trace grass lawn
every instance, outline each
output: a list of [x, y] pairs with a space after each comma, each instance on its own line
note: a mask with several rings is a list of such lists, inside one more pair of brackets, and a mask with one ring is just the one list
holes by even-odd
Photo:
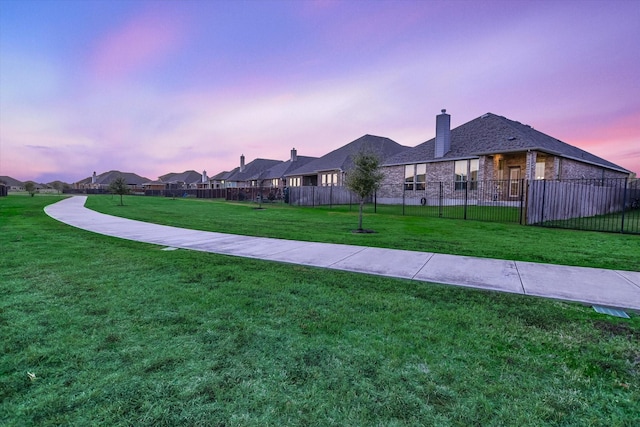
[[622, 212], [611, 214], [565, 220], [547, 221], [545, 225], [559, 228], [586, 229], [595, 229], [618, 232], [623, 229], [628, 233], [640, 233], [640, 209], [633, 209]]
[[350, 211], [348, 206], [307, 208], [276, 204], [264, 204], [261, 211], [253, 203], [232, 203], [207, 199], [179, 199], [131, 196], [125, 197], [125, 206], [118, 206], [119, 200], [110, 196], [90, 196], [86, 207], [108, 214], [169, 225], [211, 231], [300, 240], [361, 245], [491, 258], [640, 271], [640, 236], [634, 235], [554, 229], [514, 224], [406, 216], [372, 212], [370, 205], [363, 222], [364, 228], [376, 230], [376, 234], [354, 234], [350, 231], [357, 228], [357, 206]]
[[[162, 251], [156, 246], [111, 238], [75, 229], [48, 218], [42, 210], [59, 196], [0, 197], [0, 246], [2, 253], [0, 280], [0, 425], [284, 426], [520, 425], [635, 426], [640, 412], [640, 315], [627, 320], [601, 315], [582, 305], [520, 296], [252, 260], [190, 251]], [[319, 235], [322, 240], [332, 233], [352, 243], [353, 213], [316, 210], [303, 211], [284, 208], [255, 211], [245, 206], [218, 207], [214, 202], [156, 200], [174, 208], [176, 218], [190, 210], [194, 218], [204, 217], [204, 207], [213, 211], [210, 222], [224, 224], [219, 212], [227, 212], [230, 231], [259, 234], [292, 229], [299, 237]], [[144, 209], [166, 223], [171, 215], [156, 207], [136, 204], [140, 198], [129, 197], [118, 212], [131, 214]], [[474, 226], [450, 220], [441, 228], [469, 234]], [[378, 230], [393, 230], [392, 221], [376, 223], [370, 214], [364, 224]], [[509, 232], [476, 222], [477, 235]], [[281, 215], [283, 224], [269, 225], [260, 215]], [[426, 225], [432, 240], [438, 236], [435, 226]], [[411, 220], [404, 230], [421, 229]], [[300, 218], [297, 225], [285, 223], [291, 218]]]

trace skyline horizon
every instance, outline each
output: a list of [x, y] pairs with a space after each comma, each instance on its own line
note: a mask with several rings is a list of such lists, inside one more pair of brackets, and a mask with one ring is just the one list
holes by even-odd
[[[157, 181], [162, 176], [169, 174], [179, 174], [190, 171], [194, 171], [202, 175], [202, 172], [206, 171], [209, 179], [218, 174], [224, 172], [232, 171], [240, 165], [240, 160], [241, 156], [244, 156], [247, 164], [256, 159], [265, 159], [283, 161], [283, 162], [289, 160], [290, 156], [290, 151], [294, 148], [297, 152], [298, 156], [308, 156], [295, 147], [291, 147], [288, 154], [288, 157], [282, 159], [274, 156], [268, 157], [257, 157], [253, 158], [246, 156], [244, 152], [237, 155], [237, 161], [235, 165], [212, 173], [206, 168], [190, 168], [182, 170], [173, 170], [164, 172], [157, 176], [153, 177], [149, 176], [144, 173], [139, 173], [138, 169], [130, 170], [121, 170], [117, 168], [109, 167], [101, 171], [91, 171], [87, 176], [71, 181], [66, 181], [62, 179], [48, 179], [54, 176], [46, 174], [42, 175], [46, 180], [37, 180], [30, 179], [24, 180], [18, 179], [23, 182], [30, 181], [45, 184], [56, 181], [61, 181], [67, 184], [74, 184], [90, 178], [94, 172], [99, 176], [112, 171], [117, 171], [123, 173], [132, 173], [142, 177], [147, 178], [151, 181]], [[382, 135], [377, 135], [375, 136], [386, 137], [406, 147], [409, 149], [421, 144], [435, 139], [435, 120], [436, 116], [434, 115], [433, 119], [434, 129], [432, 137], [413, 145], [406, 145], [396, 141], [393, 137]], [[626, 169], [637, 177], [639, 175], [637, 171], [630, 170], [614, 162], [618, 166], [622, 167]], [[312, 157], [321, 157], [330, 152], [326, 152], [318, 156], [309, 156]], [[532, 128], [546, 134], [545, 132], [531, 125]], [[354, 141], [352, 140], [342, 144], [340, 147]], [[507, 117], [507, 119], [517, 121], [511, 118]], [[456, 129], [453, 125], [451, 129]], [[369, 133], [363, 135], [373, 135]], [[573, 145], [565, 141], [562, 142]], [[484, 114], [491, 113], [492, 112], [482, 113]], [[0, 174], [1, 177], [6, 175]], [[12, 176], [12, 178], [17, 179], [16, 177]], [[450, 114], [448, 110], [446, 114]], [[552, 137], [554, 135], [548, 135]], [[605, 160], [609, 159], [603, 158]]]
[[168, 171], [203, 170], [219, 172], [236, 166], [241, 153], [248, 158], [286, 158], [292, 146], [305, 156], [319, 157], [365, 134], [385, 136], [409, 148], [435, 137], [435, 114], [446, 107], [454, 128], [488, 112], [527, 124], [549, 135], [640, 175], [640, 48], [640, 2], [620, 0], [558, 0], [554, 2], [494, 0], [471, 2], [459, 0], [353, 2], [337, 0], [302, 0], [296, 3], [273, 0], [234, 2], [135, 0], [120, 3], [108, 0], [0, 0], [0, 174], [22, 179], [58, 178], [75, 182], [98, 170], [133, 171], [154, 180]]

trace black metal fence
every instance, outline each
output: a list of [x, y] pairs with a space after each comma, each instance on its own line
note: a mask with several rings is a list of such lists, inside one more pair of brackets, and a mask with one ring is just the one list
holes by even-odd
[[[408, 191], [405, 186], [381, 187], [377, 193], [377, 203], [396, 205], [400, 202], [403, 215], [414, 215], [432, 217], [499, 222], [524, 223], [525, 189], [525, 184], [523, 180], [506, 181], [490, 180], [486, 181], [452, 182], [437, 182], [415, 183]], [[398, 201], [398, 193], [403, 198]]]
[[542, 180], [530, 181], [529, 186], [529, 193], [527, 211], [527, 224], [558, 228], [640, 234], [640, 180], [633, 180], [632, 179], [588, 179], [553, 181]]
[[[371, 199], [365, 202], [373, 204], [374, 212], [382, 212], [392, 214], [431, 217], [488, 221], [524, 223], [524, 180], [512, 181], [437, 182], [421, 183], [417, 190], [414, 186], [408, 191], [404, 184], [382, 186]], [[359, 198], [345, 187], [310, 187], [294, 187], [290, 189], [290, 204], [297, 206], [315, 206], [354, 205], [359, 203]]]

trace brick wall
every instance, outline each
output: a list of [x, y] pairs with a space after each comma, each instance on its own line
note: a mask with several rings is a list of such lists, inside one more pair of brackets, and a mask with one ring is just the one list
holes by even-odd
[[573, 160], [562, 158], [559, 162], [560, 171], [559, 178], [562, 179], [583, 179], [624, 178], [629, 175], [627, 174], [580, 162]]

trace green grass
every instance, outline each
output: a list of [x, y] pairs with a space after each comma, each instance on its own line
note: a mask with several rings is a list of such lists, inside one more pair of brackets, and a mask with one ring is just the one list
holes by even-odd
[[87, 207], [104, 213], [163, 224], [203, 230], [309, 241], [329, 242], [491, 258], [638, 271], [640, 267], [640, 236], [544, 228], [501, 223], [404, 216], [385, 213], [374, 214], [370, 205], [363, 223], [363, 227], [375, 230], [376, 234], [355, 234], [350, 232], [357, 227], [357, 207], [350, 211], [348, 206], [306, 208], [275, 204], [263, 204], [266, 209], [258, 210], [253, 203], [235, 203], [198, 199], [179, 199], [129, 196], [125, 198], [125, 206], [118, 206], [118, 200], [109, 196], [90, 196], [87, 202]]
[[631, 233], [640, 234], [640, 209], [631, 209], [624, 212], [602, 215], [565, 220], [545, 221], [544, 226], [563, 228], [570, 228], [579, 230], [584, 229], [597, 229], [605, 231], [618, 232], [624, 229], [625, 233]]
[[[3, 255], [0, 276], [0, 425], [14, 426], [83, 425], [131, 425], [296, 426], [513, 425], [634, 426], [640, 409], [640, 315], [627, 320], [600, 315], [583, 305], [519, 296], [288, 265], [181, 250], [166, 252], [155, 246], [111, 238], [75, 229], [48, 218], [41, 209], [59, 197], [16, 197], [0, 198], [0, 246]], [[353, 216], [347, 215], [339, 229], [347, 234]], [[270, 214], [237, 206], [242, 215]], [[195, 202], [188, 206], [216, 206]]]

